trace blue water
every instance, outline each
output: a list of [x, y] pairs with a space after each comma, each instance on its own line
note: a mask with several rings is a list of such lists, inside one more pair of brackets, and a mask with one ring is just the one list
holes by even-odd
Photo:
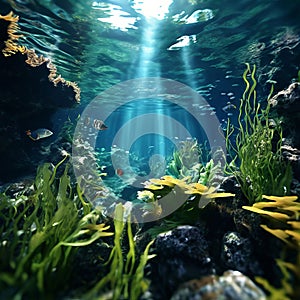
[[202, 144], [206, 139], [206, 135], [203, 129], [195, 118], [187, 111], [181, 107], [165, 100], [155, 99], [140, 99], [129, 102], [119, 107], [109, 115], [105, 122], [108, 127], [107, 131], [99, 131], [95, 147], [109, 149], [115, 145], [125, 150], [129, 150], [142, 157], [146, 157], [155, 154], [160, 154], [166, 156], [171, 155], [176, 142], [192, 137], [197, 139]]
[[[40, 141], [46, 147], [57, 138], [64, 123], [69, 116], [77, 126], [77, 115], [103, 121], [108, 129], [97, 131], [90, 125], [83, 130], [83, 140], [88, 141], [95, 150], [109, 153], [116, 148], [129, 153], [129, 161], [134, 171], [150, 173], [148, 161], [161, 155], [167, 162], [181, 141], [196, 139], [199, 144], [207, 144], [209, 150], [224, 146], [224, 134], [229, 119], [233, 125], [237, 125], [238, 106], [245, 87], [242, 77], [246, 62], [258, 65], [256, 78], [260, 80], [258, 99], [264, 106], [270, 87], [265, 81], [272, 79], [279, 83], [274, 87], [277, 91], [286, 86], [297, 73], [300, 64], [287, 55], [287, 60], [277, 57], [277, 49], [290, 49], [300, 33], [300, 24], [298, 16], [299, 2], [278, 0], [204, 1], [109, 1], [45, 1], [41, 0], [23, 1], [12, 1], [0, 0], [3, 15], [13, 9], [20, 17], [20, 43], [53, 61], [62, 77], [77, 82], [81, 89], [81, 103], [74, 108], [56, 111], [50, 122], [38, 117], [23, 122], [21, 131], [34, 127], [48, 128], [55, 133], [49, 140]], [[289, 68], [288, 76], [276, 71], [279, 64], [282, 69]], [[100, 161], [104, 166], [110, 162]], [[35, 155], [28, 152], [28, 157]]]

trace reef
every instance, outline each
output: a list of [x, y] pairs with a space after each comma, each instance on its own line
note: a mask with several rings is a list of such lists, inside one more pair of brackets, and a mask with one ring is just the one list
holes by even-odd
[[271, 112], [275, 117], [280, 118], [281, 125], [283, 128], [283, 135], [282, 154], [285, 159], [290, 162], [293, 168], [294, 176], [299, 182], [300, 178], [300, 140], [299, 129], [300, 107], [300, 82], [294, 82], [288, 86], [288, 88], [281, 91], [272, 97], [269, 101], [271, 108]]
[[[43, 156], [40, 152], [41, 148], [41, 144], [45, 145], [44, 141], [38, 144], [33, 144], [26, 135], [26, 130], [33, 130], [39, 128], [52, 128], [51, 118], [56, 111], [63, 108], [70, 108], [77, 104], [80, 100], [80, 90], [77, 84], [64, 79], [58, 74], [55, 65], [47, 58], [40, 55], [36, 54], [34, 49], [29, 49], [17, 43], [20, 37], [18, 33], [18, 17], [11, 12], [5, 16], [0, 15], [0, 39], [1, 43], [0, 62], [0, 79], [1, 85], [0, 96], [1, 100], [0, 105], [1, 110], [0, 117], [1, 127], [0, 131], [2, 140], [0, 148], [0, 182], [4, 183], [12, 179], [25, 175], [32, 174], [35, 170], [38, 164], [43, 161]], [[54, 140], [49, 139], [46, 143]]]

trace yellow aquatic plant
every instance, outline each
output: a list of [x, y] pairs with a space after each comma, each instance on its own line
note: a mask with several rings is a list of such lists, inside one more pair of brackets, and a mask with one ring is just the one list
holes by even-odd
[[262, 224], [260, 225], [263, 229], [282, 241], [286, 244], [291, 251], [297, 251], [293, 262], [282, 259], [276, 259], [276, 262], [282, 273], [281, 287], [275, 287], [263, 277], [256, 277], [255, 280], [265, 288], [270, 293], [269, 300], [279, 300], [299, 299], [300, 292], [299, 288], [300, 278], [300, 222], [299, 218], [300, 214], [300, 204], [297, 196], [271, 196], [263, 195], [262, 198], [270, 201], [265, 201], [256, 203], [251, 206], [243, 206], [243, 208], [252, 212], [258, 213], [270, 219], [270, 224]]
[[270, 201], [260, 202], [256, 203], [251, 206], [243, 206], [243, 208], [252, 212], [258, 213], [264, 216], [267, 216], [279, 221], [283, 222], [282, 228], [271, 228], [265, 224], [260, 225], [262, 228], [275, 236], [283, 241], [288, 245], [293, 248], [300, 249], [300, 204], [297, 196], [271, 196], [263, 195], [262, 198]]
[[161, 194], [164, 194], [169, 191], [176, 187], [180, 188], [183, 193], [193, 196], [202, 196], [199, 202], [199, 207], [205, 207], [209, 203], [211, 199], [218, 198], [232, 197], [236, 194], [221, 192], [216, 192], [216, 187], [208, 187], [198, 182], [194, 183], [186, 183], [191, 177], [186, 177], [182, 179], [178, 179], [171, 176], [164, 176], [160, 179], [151, 179], [144, 184], [146, 189], [159, 192], [162, 191]]

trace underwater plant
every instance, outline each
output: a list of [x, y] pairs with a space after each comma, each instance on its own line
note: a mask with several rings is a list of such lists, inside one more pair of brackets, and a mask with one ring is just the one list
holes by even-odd
[[[228, 121], [226, 141], [228, 150], [233, 156], [233, 160], [228, 165], [229, 172], [235, 175], [241, 185], [242, 191], [251, 204], [262, 200], [262, 195], [269, 194], [279, 196], [289, 195], [290, 191], [290, 187], [292, 180], [292, 170], [290, 165], [285, 161], [281, 155], [282, 131], [279, 125], [271, 126], [271, 121], [269, 118], [270, 105], [268, 101], [265, 109], [263, 109], [257, 99], [256, 91], [255, 64], [251, 71], [250, 64], [246, 64], [247, 67], [243, 75], [243, 79], [246, 85], [240, 104], [238, 119], [238, 126], [234, 146], [231, 141], [231, 136], [236, 133], [236, 128]], [[247, 74], [251, 75], [252, 85], [247, 78]], [[278, 134], [278, 142], [274, 141], [275, 134]], [[273, 90], [273, 85], [270, 94], [267, 100], [269, 100]]]
[[179, 179], [188, 178], [188, 182], [198, 182], [205, 185], [209, 185], [213, 184], [214, 179], [219, 173], [223, 173], [223, 170], [221, 166], [220, 161], [218, 156], [223, 153], [221, 149], [217, 149], [213, 154], [207, 148], [206, 144], [199, 144], [197, 140], [193, 138], [193, 140], [180, 141], [178, 148], [173, 152], [173, 156], [167, 167], [167, 174]]
[[[231, 197], [236, 195], [230, 193], [220, 192], [216, 192], [217, 188], [215, 187], [208, 187], [198, 182], [188, 183], [186, 182], [190, 179], [187, 177], [182, 179], [178, 179], [171, 176], [166, 175], [159, 179], [151, 179], [144, 184], [146, 189], [152, 190], [155, 195], [156, 190], [161, 192], [157, 193], [157, 196], [161, 196], [165, 194], [170, 192], [174, 187], [178, 187], [186, 194], [193, 196], [193, 199], [198, 196], [202, 196], [202, 201], [206, 202], [206, 200], [217, 198]], [[199, 201], [199, 207], [204, 207], [207, 203], [204, 205]]]
[[[136, 251], [136, 247], [134, 239], [130, 219], [131, 217], [129, 213], [126, 223], [126, 218], [124, 215], [124, 206], [120, 203], [116, 205], [114, 219], [115, 234], [114, 239], [114, 244], [108, 260], [105, 264], [110, 266], [110, 271], [86, 294], [85, 299], [94, 299], [100, 296], [100, 299], [114, 299], [112, 300], [125, 299], [136, 300], [148, 289], [149, 281], [144, 276], [144, 268], [148, 260], [156, 256], [148, 254], [150, 248], [154, 241], [149, 242], [140, 256], [138, 262], [138, 257]], [[126, 236], [128, 240], [128, 251], [125, 257], [123, 253], [122, 246], [122, 242], [124, 238], [126, 225], [127, 227]], [[106, 289], [107, 292], [103, 294]]]
[[[190, 179], [189, 177], [178, 179], [168, 175], [166, 175], [159, 179], [151, 179], [144, 183], [146, 190], [144, 191], [140, 191], [138, 198], [146, 203], [143, 207], [145, 212], [144, 215], [153, 214], [159, 217], [164, 212], [164, 208], [159, 201], [162, 197], [166, 196], [170, 202], [174, 204], [179, 203], [180, 207], [162, 220], [160, 224], [149, 229], [148, 232], [151, 236], [157, 236], [157, 234], [170, 230], [180, 225], [193, 224], [198, 220], [202, 209], [206, 207], [207, 204], [217, 198], [226, 198], [235, 196], [233, 193], [217, 192], [217, 187], [212, 186], [208, 187], [198, 182], [188, 183]], [[181, 205], [183, 199], [187, 199]]]
[[281, 197], [273, 196], [269, 196], [263, 195], [262, 198], [270, 201], [254, 203], [252, 206], [243, 206], [243, 208], [252, 212], [258, 213], [264, 216], [267, 216], [275, 220], [280, 221], [278, 224], [283, 229], [277, 227], [276, 229], [270, 227], [266, 225], [261, 225], [261, 227], [286, 243], [291, 248], [300, 249], [300, 204], [297, 200], [299, 198], [296, 196], [285, 196]]
[[[255, 203], [251, 206], [243, 206], [243, 208], [252, 212], [261, 214], [263, 216], [268, 220], [268, 223], [260, 225], [263, 229], [270, 233], [284, 242], [287, 246], [294, 254], [289, 256], [289, 261], [285, 258], [276, 259], [276, 263], [280, 269], [283, 276], [281, 280], [281, 287], [273, 287], [266, 279], [259, 277], [255, 277], [256, 281], [262, 285], [270, 294], [269, 300], [290, 299], [299, 299], [300, 293], [300, 223], [299, 219], [300, 215], [300, 204], [297, 196], [286, 196], [280, 197], [263, 195], [263, 199], [270, 200], [267, 201]], [[290, 260], [292, 256], [293, 261]]]
[[83, 212], [81, 202], [75, 191], [73, 191], [68, 173], [69, 165], [67, 164], [61, 177], [57, 180], [56, 176], [57, 168], [67, 160], [67, 155], [54, 167], [48, 163], [42, 165], [38, 168], [32, 191], [29, 195], [19, 195], [16, 199], [12, 199], [4, 194], [0, 194], [0, 232], [1, 236], [0, 253], [0, 298], [15, 299], [40, 297], [45, 298], [53, 297], [56, 293], [61, 292], [66, 288], [66, 282], [74, 265], [74, 257], [78, 247], [89, 245], [100, 238], [114, 235], [107, 231], [109, 227], [100, 222], [102, 215], [100, 209], [88, 209]]
[[73, 141], [74, 132], [76, 125], [76, 124], [80, 118], [80, 115], [78, 115], [76, 119], [73, 122], [70, 117], [65, 121], [59, 133], [59, 138], [60, 138], [70, 143], [74, 142]]
[[169, 174], [177, 178], [182, 178], [187, 176], [191, 176], [191, 172], [192, 170], [196, 171], [196, 177], [198, 172], [197, 170], [200, 166], [199, 161], [202, 155], [202, 150], [196, 139], [191, 140], [186, 140], [180, 142], [177, 148], [173, 153], [173, 158], [169, 163], [167, 169]]

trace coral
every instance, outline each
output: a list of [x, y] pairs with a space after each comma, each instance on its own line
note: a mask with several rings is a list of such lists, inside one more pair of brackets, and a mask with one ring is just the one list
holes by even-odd
[[33, 67], [36, 67], [46, 63], [48, 70], [49, 68], [49, 73], [48, 77], [49, 81], [53, 82], [55, 87], [59, 83], [73, 88], [75, 95], [75, 100], [80, 103], [80, 89], [75, 82], [68, 81], [63, 78], [57, 74], [57, 70], [55, 66], [48, 57], [47, 59], [41, 55], [37, 55], [34, 49], [28, 49], [24, 46], [18, 44], [17, 40], [22, 36], [17, 34], [19, 28], [18, 23], [19, 17], [10, 12], [10, 13], [4, 16], [0, 15], [0, 19], [11, 22], [10, 23], [7, 28], [8, 38], [5, 42], [5, 47], [2, 51], [3, 55], [7, 57], [15, 54], [18, 52], [22, 53], [23, 55], [27, 55], [26, 63]]
[[4, 56], [9, 56], [16, 53], [17, 52], [25, 53], [26, 49], [24, 46], [20, 46], [15, 42], [22, 36], [17, 34], [16, 34], [19, 29], [18, 23], [19, 17], [13, 14], [13, 12], [11, 12], [4, 16], [0, 15], [0, 19], [10, 22], [7, 28], [7, 32], [8, 38], [4, 43], [5, 44], [5, 48], [1, 50]]

